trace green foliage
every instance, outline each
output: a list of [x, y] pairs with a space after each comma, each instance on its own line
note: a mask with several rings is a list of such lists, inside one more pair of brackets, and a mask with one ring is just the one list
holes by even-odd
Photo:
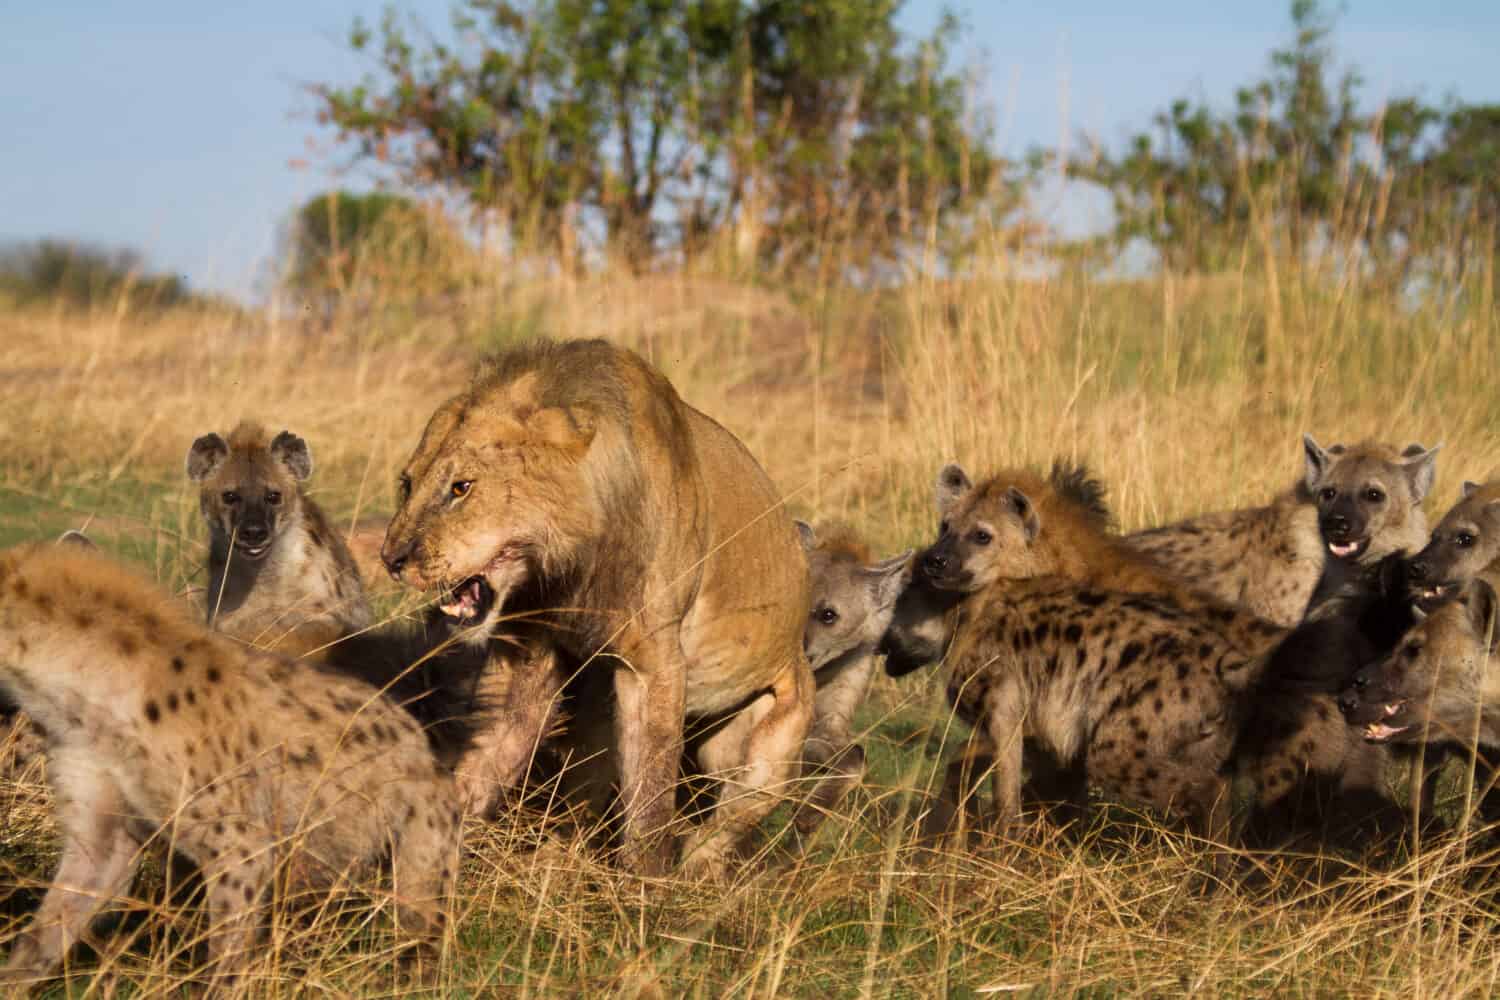
[[644, 0], [545, 0], [524, 4], [493, 0], [464, 0], [453, 17], [453, 42], [437, 39], [389, 10], [376, 30], [357, 22], [349, 40], [355, 50], [372, 54], [376, 69], [354, 87], [315, 86], [321, 117], [364, 157], [387, 164], [408, 184], [441, 186], [500, 216], [517, 238], [551, 240], [566, 249], [590, 239], [631, 261], [669, 250], [695, 251], [730, 225], [761, 261], [804, 262], [830, 237], [851, 245], [864, 257], [893, 259], [931, 227], [956, 227], [991, 194], [998, 172], [986, 125], [971, 105], [964, 78], [949, 66], [958, 23], [947, 16], [932, 37], [911, 45], [894, 26], [900, 0]]
[[385, 298], [429, 295], [448, 290], [461, 273], [460, 258], [467, 257], [464, 242], [438, 213], [428, 211], [409, 198], [385, 192], [356, 193], [341, 190], [315, 195], [294, 212], [283, 238], [283, 286], [305, 297], [371, 294], [378, 284]]
[[50, 238], [0, 249], [0, 289], [20, 302], [55, 301], [82, 308], [125, 303], [134, 308], [169, 308], [192, 300], [184, 280], [176, 275], [154, 275], [146, 273], [142, 255], [130, 249], [113, 249]]
[[1153, 118], [1154, 131], [1136, 134], [1118, 156], [1097, 148], [1067, 164], [1070, 176], [1100, 184], [1111, 193], [1116, 221], [1105, 242], [1112, 250], [1139, 239], [1154, 247], [1169, 268], [1212, 271], [1231, 267], [1249, 240], [1296, 257], [1315, 245], [1362, 249], [1373, 265], [1401, 278], [1407, 276], [1418, 251], [1429, 245], [1435, 221], [1451, 221], [1453, 211], [1492, 230], [1497, 216], [1497, 138], [1500, 134], [1500, 109], [1457, 105], [1442, 111], [1412, 97], [1399, 97], [1374, 113], [1360, 110], [1361, 76], [1353, 69], [1337, 70], [1330, 41], [1334, 20], [1315, 0], [1292, 0], [1290, 44], [1271, 53], [1268, 75], [1237, 90], [1234, 108], [1227, 113], [1181, 98]]

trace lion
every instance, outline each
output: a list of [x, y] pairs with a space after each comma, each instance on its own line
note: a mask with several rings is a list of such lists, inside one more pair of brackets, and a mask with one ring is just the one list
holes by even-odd
[[[621, 781], [623, 861], [637, 872], [657, 874], [671, 865], [675, 786], [688, 722], [692, 722], [698, 767], [722, 780], [711, 821], [694, 828], [684, 848], [683, 863], [694, 874], [717, 875], [773, 806], [783, 783], [793, 780], [812, 715], [813, 680], [801, 643], [809, 599], [807, 563], [792, 522], [764, 470], [732, 434], [681, 399], [664, 375], [630, 351], [592, 340], [529, 343], [504, 352], [484, 367], [470, 388], [438, 407], [400, 478], [400, 501], [382, 548], [382, 561], [400, 583], [438, 593], [440, 610], [474, 643], [507, 642], [507, 622], [544, 618], [551, 628], [529, 630], [521, 668], [564, 677], [559, 661], [606, 667], [612, 674], [615, 752]], [[574, 706], [581, 722], [612, 710], [601, 695]], [[549, 725], [556, 698], [535, 696], [537, 732]], [[484, 794], [471, 783], [466, 789], [471, 804]]]

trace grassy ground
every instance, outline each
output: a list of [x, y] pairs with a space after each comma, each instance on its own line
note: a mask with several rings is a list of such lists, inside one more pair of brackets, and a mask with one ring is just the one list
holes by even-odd
[[[1500, 465], [1491, 360], [1500, 336], [1493, 300], [1472, 287], [1430, 300], [1363, 287], [1306, 263], [1254, 273], [1110, 284], [1079, 278], [914, 284], [881, 292], [787, 292], [693, 274], [525, 282], [418, 309], [368, 303], [316, 321], [172, 312], [143, 322], [125, 313], [0, 309], [0, 544], [82, 528], [177, 591], [197, 585], [203, 537], [181, 464], [193, 436], [250, 417], [303, 434], [314, 448], [316, 497], [361, 540], [378, 539], [397, 472], [435, 404], [462, 386], [478, 354], [525, 335], [606, 336], [642, 351], [670, 374], [686, 398], [725, 423], [762, 459], [796, 514], [846, 519], [885, 552], [920, 543], [932, 529], [931, 480], [941, 463], [958, 458], [974, 471], [1064, 457], [1087, 460], [1109, 484], [1120, 525], [1129, 529], [1198, 511], [1260, 501], [1300, 475], [1302, 431], [1325, 443], [1370, 437], [1444, 444], [1430, 513]], [[1080, 838], [1038, 826], [1010, 841], [935, 852], [914, 845], [908, 820], [954, 739], [934, 676], [881, 682], [862, 718], [873, 774], [803, 853], [775, 842], [728, 887], [638, 881], [601, 864], [576, 826], [521, 813], [470, 831], [456, 947], [438, 985], [453, 996], [570, 994], [895, 996], [1249, 994], [1492, 995], [1500, 975], [1485, 840], [1452, 840], [1383, 867], [1334, 863], [1313, 879], [1308, 859], [1237, 856], [1233, 877], [1211, 890], [1209, 849], [1146, 824], [1107, 823]], [[336, 896], [311, 915], [279, 912], [250, 994], [390, 995], [403, 991], [381, 915], [356, 893]], [[154, 995], [176, 992], [193, 965], [193, 921], [135, 915], [57, 987], [58, 995]], [[2, 906], [1, 945], [31, 903], [52, 859], [44, 789], [33, 770], [5, 786], [0, 875], [19, 887]], [[147, 879], [141, 909], [174, 911]], [[370, 578], [386, 607], [397, 597], [381, 575]]]

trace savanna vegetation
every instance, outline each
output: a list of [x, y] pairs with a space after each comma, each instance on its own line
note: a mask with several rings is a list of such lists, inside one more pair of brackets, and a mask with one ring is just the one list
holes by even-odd
[[[830, 2], [809, 19], [785, 3], [471, 3], [452, 44], [393, 16], [353, 38], [376, 58], [364, 84], [321, 88], [328, 123], [405, 183], [413, 199], [335, 193], [305, 205], [287, 224], [285, 280], [265, 308], [120, 309], [129, 288], [67, 307], [0, 287], [0, 543], [83, 529], [178, 592], [202, 585], [203, 535], [181, 461], [194, 435], [251, 416], [301, 433], [313, 447], [315, 495], [348, 530], [386, 614], [408, 614], [418, 599], [391, 586], [374, 561], [397, 473], [434, 405], [461, 386], [482, 354], [530, 336], [606, 337], [642, 352], [759, 456], [797, 516], [849, 520], [883, 553], [922, 543], [934, 530], [931, 481], [938, 468], [1084, 460], [1109, 484], [1118, 524], [1128, 529], [1265, 499], [1301, 473], [1300, 437], [1443, 442], [1430, 514], [1500, 466], [1496, 252], [1499, 115], [1484, 107], [1368, 106], [1356, 77], [1336, 75], [1327, 13], [1297, 0], [1291, 40], [1230, 109], [1176, 103], [1130, 147], [1012, 164], [997, 157], [950, 52], [951, 25], [916, 43], [893, 32], [890, 2]], [[1492, 995], [1500, 978], [1492, 833], [1464, 824], [1457, 767], [1443, 786], [1442, 816], [1462, 832], [1368, 858], [1255, 854], [1204, 844], [1113, 807], [1081, 834], [1034, 825], [1009, 838], [935, 848], [915, 843], [912, 822], [962, 734], [933, 672], [878, 684], [859, 720], [873, 773], [805, 846], [767, 826], [767, 846], [726, 886], [643, 881], [612, 868], [586, 843], [590, 823], [535, 795], [494, 824], [470, 823], [454, 944], [437, 986], [446, 995], [843, 995]], [[379, 886], [278, 913], [245, 994], [391, 995], [403, 989]], [[83, 949], [51, 995], [179, 995], [202, 959], [192, 922], [153, 878], [92, 953]], [[55, 859], [46, 788], [35, 766], [1, 785], [2, 943], [34, 903]], [[1063, 170], [1112, 192], [1117, 226], [1099, 238], [1066, 246], [1026, 220], [1026, 170]], [[1118, 276], [1121, 251], [1146, 246], [1152, 265]]]

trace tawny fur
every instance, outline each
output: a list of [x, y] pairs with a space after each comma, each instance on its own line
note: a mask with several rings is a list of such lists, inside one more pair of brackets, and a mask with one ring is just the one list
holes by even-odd
[[44, 728], [64, 845], [61, 865], [36, 917], [13, 944], [4, 976], [12, 984], [37, 979], [56, 967], [102, 906], [128, 889], [144, 843], [165, 842], [200, 866], [206, 880], [215, 975], [226, 975], [247, 959], [274, 874], [285, 865], [301, 881], [324, 881], [377, 860], [391, 851], [398, 915], [404, 930], [429, 943], [436, 940], [457, 860], [459, 804], [451, 773], [437, 761], [418, 720], [369, 685], [329, 669], [310, 669], [207, 630], [157, 587], [97, 553], [62, 547], [28, 546], [0, 553], [0, 687]]
[[[486, 641], [515, 616], [547, 616], [526, 652], [560, 679], [559, 658], [612, 670], [626, 862], [641, 871], [661, 872], [671, 857], [672, 800], [688, 718], [724, 720], [696, 747], [699, 768], [725, 780], [711, 821], [697, 828], [684, 853], [690, 868], [719, 873], [792, 777], [811, 716], [812, 680], [800, 642], [807, 602], [806, 563], [779, 498], [759, 465], [730, 433], [681, 400], [665, 378], [635, 355], [599, 341], [523, 345], [494, 359], [470, 389], [438, 407], [403, 474], [402, 502], [389, 528], [381, 557], [403, 583], [439, 592], [478, 640]], [[509, 762], [490, 760], [464, 766], [467, 799], [481, 808], [494, 798], [489, 775], [515, 770]], [[556, 685], [532, 694], [531, 740], [551, 726]], [[581, 702], [579, 716], [607, 714], [607, 706]]]

